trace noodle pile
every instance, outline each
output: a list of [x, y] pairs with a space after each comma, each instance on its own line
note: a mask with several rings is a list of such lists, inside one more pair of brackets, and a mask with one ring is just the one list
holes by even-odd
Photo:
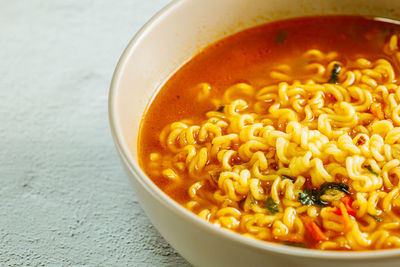
[[210, 98], [211, 85], [204, 83], [199, 85], [198, 101], [212, 101], [216, 110], [207, 112], [204, 121], [199, 124], [189, 119], [175, 122], [165, 127], [160, 136], [160, 142], [169, 153], [154, 152], [150, 154], [148, 169], [156, 175], [161, 175], [175, 186], [183, 186], [185, 177], [189, 177], [194, 181], [187, 189], [190, 199], [185, 205], [190, 210], [211, 223], [257, 239], [328, 250], [359, 250], [393, 248], [400, 248], [400, 199], [399, 195], [400, 165], [400, 88], [396, 75], [400, 61], [400, 55], [397, 35], [393, 35], [383, 48], [386, 57], [371, 61], [364, 58], [341, 62], [337, 52], [324, 53], [315, 49], [306, 51], [302, 57], [308, 63], [304, 65], [303, 77], [294, 79], [290, 65], [278, 65], [268, 74], [275, 83], [259, 89], [245, 83], [239, 83], [229, 87], [221, 98]]

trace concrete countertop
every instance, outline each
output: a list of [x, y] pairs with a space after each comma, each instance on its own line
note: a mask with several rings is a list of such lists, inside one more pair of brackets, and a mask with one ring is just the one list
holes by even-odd
[[1, 72], [0, 87], [0, 145], [0, 266], [190, 266], [187, 262], [172, 249], [151, 224], [138, 203], [125, 175], [112, 141], [107, 118], [107, 101], [109, 86], [114, 68], [123, 50], [133, 36], [148, 19], [169, 2], [168, 0], [143, 0], [95, 1], [83, 0], [57, 1], [33, 0], [8, 1], [2, 0], [0, 12], [0, 68]]

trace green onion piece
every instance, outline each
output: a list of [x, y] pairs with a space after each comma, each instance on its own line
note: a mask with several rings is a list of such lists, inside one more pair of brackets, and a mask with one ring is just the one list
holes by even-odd
[[338, 76], [341, 69], [341, 68], [339, 64], [340, 63], [335, 63], [331, 73], [330, 80], [329, 78], [328, 83], [337, 84], [338, 82]]
[[294, 184], [295, 180], [291, 177], [286, 175], [282, 175], [282, 178], [291, 180]]
[[369, 216], [373, 218], [378, 222], [382, 222], [383, 221], [382, 218], [374, 215], [368, 214]]
[[371, 173], [377, 176], [379, 176], [379, 173], [375, 172], [370, 165], [366, 165], [365, 168]]
[[313, 200], [312, 191], [309, 189], [305, 189], [304, 191], [299, 193], [299, 200], [303, 205], [307, 205], [307, 206], [315, 204]]
[[269, 214], [272, 215], [278, 212], [279, 212], [279, 208], [277, 204], [275, 203], [271, 197], [269, 197], [265, 202], [264, 200], [264, 205], [267, 209]]

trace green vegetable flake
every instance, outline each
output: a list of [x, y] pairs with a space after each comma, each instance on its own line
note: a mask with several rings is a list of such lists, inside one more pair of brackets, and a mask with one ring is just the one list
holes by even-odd
[[347, 194], [350, 194], [348, 186], [344, 184], [331, 182], [326, 182], [318, 189], [306, 189], [302, 192], [299, 193], [299, 201], [304, 205], [308, 205], [306, 206], [312, 205], [327, 206], [329, 203], [321, 199], [321, 196], [324, 195], [327, 190], [331, 189], [335, 189], [343, 192]]
[[270, 197], [264, 202], [264, 205], [267, 209], [269, 214], [272, 215], [278, 212], [279, 212], [279, 208], [277, 204], [275, 203], [271, 197]]
[[382, 218], [374, 215], [368, 214], [369, 216], [373, 218], [378, 222], [382, 222]]
[[282, 175], [282, 178], [291, 180], [294, 184], [295, 180], [291, 177], [286, 175]]
[[330, 80], [329, 78], [328, 83], [337, 84], [338, 82], [338, 76], [341, 69], [341, 65], [340, 67], [339, 63], [335, 63], [331, 73]]
[[379, 176], [379, 173], [375, 172], [370, 165], [366, 165], [365, 167], [368, 171], [376, 176]]
[[320, 190], [320, 195], [322, 195], [324, 194], [326, 190], [331, 189], [335, 189], [343, 192], [350, 195], [349, 188], [347, 185], [341, 183], [327, 182], [326, 182], [320, 187], [319, 192]]
[[219, 109], [218, 107], [217, 112], [223, 112], [224, 108], [225, 107], [221, 105], [220, 107], [219, 105]]
[[313, 198], [313, 193], [312, 195], [313, 190], [307, 189], [303, 190], [305, 191], [299, 193], [299, 200], [303, 205], [307, 205], [307, 206], [315, 204]]

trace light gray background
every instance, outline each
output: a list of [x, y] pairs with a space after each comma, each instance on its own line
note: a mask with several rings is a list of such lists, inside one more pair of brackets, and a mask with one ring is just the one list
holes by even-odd
[[111, 137], [108, 123], [107, 108], [108, 89], [114, 68], [123, 50], [131, 38], [148, 19], [169, 2], [168, 0], [143, 0], [95, 1], [83, 0], [58, 1], [33, 0], [19, 1], [0, 0], [0, 217], [0, 266], [188, 266], [187, 262], [170, 247], [151, 224], [136, 200], [117, 156]]

